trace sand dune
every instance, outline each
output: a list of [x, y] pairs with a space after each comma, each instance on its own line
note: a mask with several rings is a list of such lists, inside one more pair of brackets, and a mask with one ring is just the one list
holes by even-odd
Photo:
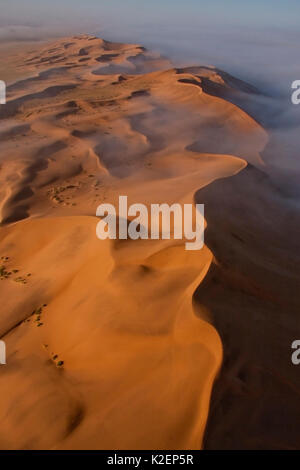
[[[245, 214], [229, 205], [235, 201], [230, 181], [243, 181], [247, 162], [256, 167], [259, 176], [266, 166], [260, 155], [268, 141], [268, 133], [238, 105], [244, 94], [257, 93], [251, 87], [212, 67], [174, 68], [169, 61], [137, 45], [113, 43], [85, 34], [33, 47], [18, 65], [18, 76], [8, 85], [8, 104], [0, 108], [1, 167], [0, 246], [4, 275], [0, 282], [1, 297], [6, 299], [0, 318], [0, 334], [7, 344], [7, 366], [0, 369], [0, 385], [2, 390], [0, 444], [2, 449], [197, 449], [202, 447], [213, 384], [222, 365], [223, 351], [221, 340], [226, 344], [225, 357], [236, 358], [231, 341], [223, 338], [223, 322], [219, 314], [220, 302], [238, 316], [239, 308], [231, 298], [231, 283], [255, 298], [266, 321], [269, 316], [267, 307], [274, 268], [264, 254], [261, 261], [270, 267], [258, 277], [254, 267], [246, 264], [248, 233], [254, 229], [247, 226]], [[187, 252], [181, 241], [99, 241], [96, 237], [96, 207], [104, 201], [116, 204], [119, 194], [128, 195], [128, 203], [192, 202], [195, 198], [208, 205], [208, 244], [200, 252]], [[221, 433], [239, 433], [238, 410], [228, 416], [218, 410], [222, 403], [224, 369], [216, 393], [217, 410], [210, 420], [206, 442], [209, 447], [236, 444], [234, 436], [230, 441]], [[211, 272], [217, 269], [227, 280], [221, 294], [210, 279]], [[250, 197], [251, 176], [246, 185], [239, 183], [236, 188], [237, 199], [248, 189], [245, 199]], [[232, 230], [225, 275], [222, 268], [227, 245], [222, 238]], [[231, 249], [246, 270], [239, 273], [239, 264], [231, 270]], [[223, 209], [233, 215], [227, 222], [218, 219]], [[285, 278], [276, 277], [276, 289]], [[253, 256], [260, 256], [253, 247]]]

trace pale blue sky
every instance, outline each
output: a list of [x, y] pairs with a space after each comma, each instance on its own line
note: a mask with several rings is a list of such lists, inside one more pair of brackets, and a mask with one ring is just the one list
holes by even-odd
[[223, 24], [253, 24], [297, 27], [300, 17], [300, 0], [183, 0], [77, 0], [0, 0], [1, 16], [8, 17], [17, 21], [36, 21], [41, 20], [48, 21], [53, 20], [62, 21], [62, 16], [67, 10], [71, 17], [78, 18], [85, 16], [94, 20], [98, 18], [100, 24], [102, 16], [108, 19], [113, 16], [119, 16], [122, 21], [131, 22], [141, 21], [146, 22], [156, 20], [160, 22], [181, 21], [213, 21]]

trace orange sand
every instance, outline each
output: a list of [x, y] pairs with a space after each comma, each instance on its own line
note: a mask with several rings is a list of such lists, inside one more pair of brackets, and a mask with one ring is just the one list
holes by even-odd
[[[215, 256], [207, 246], [197, 252], [185, 252], [184, 241], [99, 241], [96, 237], [96, 207], [103, 202], [117, 203], [119, 194], [128, 195], [129, 203], [193, 202], [196, 191], [218, 179], [232, 176], [244, 169], [248, 162], [260, 168], [264, 165], [260, 154], [269, 138], [259, 124], [236, 105], [209, 91], [216, 83], [227, 93], [243, 93], [240, 83], [213, 68], [174, 69], [169, 61], [145, 50], [138, 45], [114, 44], [88, 35], [62, 39], [50, 45], [35, 45], [18, 60], [18, 81], [10, 81], [7, 105], [0, 107], [1, 170], [0, 179], [0, 255], [10, 257], [5, 263], [7, 271], [20, 270], [0, 282], [0, 294], [3, 304], [0, 317], [0, 335], [8, 347], [7, 366], [0, 368], [0, 448], [9, 449], [201, 449], [213, 384], [222, 363], [222, 343], [211, 321], [210, 311], [203, 305], [194, 306], [193, 296], [198, 286], [202, 284]], [[32, 312], [45, 304], [38, 320]], [[58, 360], [64, 361], [63, 367], [57, 367]]]

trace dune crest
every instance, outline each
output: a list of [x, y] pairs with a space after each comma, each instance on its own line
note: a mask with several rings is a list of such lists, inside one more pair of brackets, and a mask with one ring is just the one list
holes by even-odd
[[193, 202], [197, 191], [217, 180], [237, 174], [250, 163], [258, 168], [265, 167], [260, 155], [268, 140], [267, 133], [253, 118], [227, 98], [232, 95], [254, 92], [251, 88], [230, 76], [208, 67], [177, 69], [167, 60], [136, 45], [112, 43], [92, 36], [83, 35], [32, 48], [17, 71], [27, 78], [10, 81], [7, 106], [0, 107], [1, 171], [1, 231], [0, 252], [7, 275], [0, 282], [1, 297], [7, 299], [0, 318], [0, 335], [8, 347], [7, 367], [0, 369], [0, 384], [3, 398], [0, 404], [1, 430], [1, 448], [36, 449], [201, 449], [209, 407], [212, 386], [221, 366], [223, 352], [220, 338], [211, 321], [211, 311], [204, 305], [194, 305], [194, 292], [203, 282], [214, 261], [214, 253], [206, 246], [200, 252], [186, 252], [181, 241], [99, 241], [96, 237], [96, 207], [103, 202], [116, 204], [119, 194], [127, 194], [129, 203]]

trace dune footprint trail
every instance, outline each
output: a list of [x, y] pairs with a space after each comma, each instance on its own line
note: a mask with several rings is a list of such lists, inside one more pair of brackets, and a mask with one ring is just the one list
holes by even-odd
[[2, 394], [0, 448], [16, 449], [196, 449], [201, 448], [208, 412], [212, 387], [222, 362], [222, 346], [218, 333], [209, 320], [211, 311], [203, 304], [194, 305], [194, 293], [204, 281], [214, 259], [214, 253], [206, 246], [199, 252], [187, 252], [182, 241], [99, 241], [96, 237], [96, 207], [103, 202], [117, 204], [119, 194], [127, 195], [129, 204], [139, 202], [149, 205], [155, 203], [193, 202], [197, 191], [217, 180], [243, 172], [247, 161], [259, 167], [263, 165], [260, 155], [267, 141], [266, 132], [237, 105], [205, 91], [210, 84], [217, 83], [229, 93], [250, 93], [247, 87], [241, 91], [241, 83], [230, 78], [213, 68], [174, 69], [168, 60], [152, 54], [140, 46], [112, 43], [90, 36], [79, 36], [60, 40], [42, 48], [34, 47], [17, 66], [24, 78], [8, 85], [8, 104], [0, 108], [1, 170], [1, 228], [0, 253], [3, 277], [0, 282], [1, 297], [6, 299], [0, 317], [0, 335], [8, 347], [7, 367], [0, 369], [0, 383]]

